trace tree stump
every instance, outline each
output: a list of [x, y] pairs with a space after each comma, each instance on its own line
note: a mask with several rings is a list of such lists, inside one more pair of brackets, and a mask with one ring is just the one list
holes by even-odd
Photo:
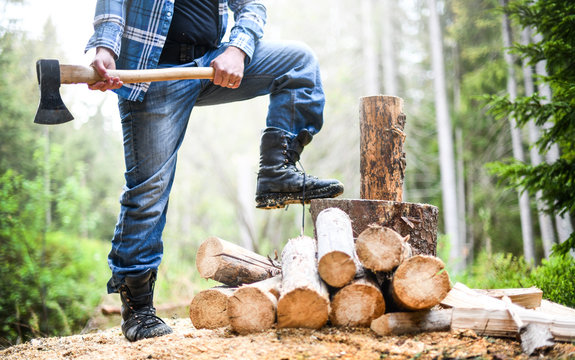
[[201, 291], [193, 298], [190, 304], [189, 314], [193, 325], [197, 329], [215, 329], [229, 325], [229, 318], [227, 314], [228, 300], [233, 294], [236, 288], [221, 286]]
[[326, 285], [321, 279], [317, 270], [316, 243], [314, 239], [304, 236], [289, 240], [282, 252], [282, 286], [277, 308], [277, 320], [279, 328], [304, 328], [319, 329], [327, 323], [329, 312], [329, 293]]
[[214, 237], [210, 237], [201, 244], [197, 252], [196, 259], [196, 264], [200, 275], [204, 278], [208, 278], [229, 286], [237, 286], [261, 281], [280, 274], [280, 269], [274, 265], [270, 259], [243, 248], [230, 242]]
[[362, 268], [356, 256], [351, 221], [346, 213], [337, 208], [330, 208], [322, 211], [317, 218], [316, 224], [316, 228], [318, 247], [318, 271], [321, 278], [329, 285], [333, 287], [340, 288], [351, 282], [358, 273], [359, 276], [362, 272]]

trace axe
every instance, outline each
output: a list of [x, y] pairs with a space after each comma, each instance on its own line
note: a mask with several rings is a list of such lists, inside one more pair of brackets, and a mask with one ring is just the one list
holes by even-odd
[[[42, 59], [37, 61], [36, 66], [38, 81], [40, 89], [40, 103], [34, 121], [35, 123], [48, 125], [61, 124], [73, 120], [73, 116], [65, 106], [60, 95], [59, 88], [61, 84], [75, 84], [82, 83], [91, 84], [104, 79], [93, 68], [79, 65], [60, 65], [58, 60]], [[109, 70], [108, 73], [113, 77], [118, 77], [123, 83], [136, 83], [158, 81], [194, 79], [214, 79], [214, 69], [210, 67], [196, 67], [186, 68], [176, 67], [172, 68], [137, 70]]]

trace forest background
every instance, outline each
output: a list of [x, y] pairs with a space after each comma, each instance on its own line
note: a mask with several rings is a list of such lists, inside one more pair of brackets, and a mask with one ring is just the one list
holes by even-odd
[[[338, 178], [347, 186], [343, 198], [359, 198], [359, 97], [383, 94], [402, 97], [407, 118], [405, 151], [407, 155], [404, 201], [432, 204], [440, 208], [439, 256], [448, 264], [452, 280], [464, 281], [468, 286], [485, 288], [539, 286], [549, 299], [575, 307], [575, 290], [572, 229], [575, 187], [574, 114], [574, 52], [575, 6], [551, 0], [547, 9], [522, 7], [525, 1], [511, 1], [511, 16], [502, 11], [503, 0], [387, 0], [269, 1], [265, 39], [302, 40], [312, 47], [319, 59], [327, 98], [325, 126], [301, 157], [306, 170], [318, 176]], [[72, 334], [82, 330], [95, 307], [103, 300], [109, 274], [106, 259], [119, 208], [118, 200], [123, 184], [122, 138], [114, 93], [89, 92], [85, 85], [62, 86], [63, 99], [77, 119], [67, 124], [49, 127], [32, 123], [39, 99], [34, 62], [41, 58], [57, 58], [64, 62], [89, 64], [91, 54], [83, 55], [96, 1], [72, 6], [70, 1], [0, 0], [0, 145], [0, 348], [40, 336]], [[194, 109], [181, 152], [164, 236], [165, 254], [157, 285], [157, 303], [187, 302], [200, 290], [213, 284], [198, 277], [194, 261], [198, 245], [209, 236], [217, 236], [270, 256], [300, 232], [302, 207], [292, 205], [286, 210], [262, 211], [254, 209], [255, 176], [259, 157], [259, 139], [267, 109], [266, 97], [240, 103]], [[48, 3], [56, 12], [46, 20], [38, 16]], [[305, 231], [310, 236], [314, 230], [306, 208]]]

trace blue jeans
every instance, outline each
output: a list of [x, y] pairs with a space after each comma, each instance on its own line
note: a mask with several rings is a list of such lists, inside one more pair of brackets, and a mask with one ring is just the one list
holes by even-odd
[[[270, 94], [270, 103], [265, 126], [280, 128], [294, 135], [305, 129], [315, 134], [322, 128], [323, 119], [324, 97], [317, 60], [309, 48], [297, 42], [286, 42], [278, 43], [260, 41], [252, 59], [246, 66], [240, 87], [236, 89], [223, 88], [215, 85], [209, 80], [184, 80], [152, 83], [143, 102], [133, 102], [120, 98], [119, 106], [122, 123], [126, 170], [125, 175], [126, 184], [120, 199], [121, 209], [108, 258], [109, 265], [112, 271], [112, 277], [108, 283], [108, 293], [116, 292], [126, 275], [139, 275], [148, 269], [157, 270], [162, 258], [163, 250], [162, 233], [165, 226], [169, 195], [174, 179], [178, 150], [183, 140], [190, 115], [194, 106], [211, 105], [243, 100]], [[211, 61], [225, 49], [225, 45], [208, 53], [186, 66], [209, 66]]]

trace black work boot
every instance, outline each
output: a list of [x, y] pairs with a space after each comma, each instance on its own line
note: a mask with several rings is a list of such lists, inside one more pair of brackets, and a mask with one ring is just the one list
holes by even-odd
[[161, 336], [172, 333], [172, 330], [163, 320], [156, 316], [156, 311], [153, 305], [153, 299], [154, 285], [156, 278], [156, 273], [150, 270], [142, 275], [136, 276], [127, 276], [123, 285], [120, 286], [119, 290], [122, 303], [122, 332], [129, 341], [135, 341], [143, 339]]
[[262, 135], [260, 149], [260, 167], [257, 180], [256, 201], [256, 207], [266, 209], [281, 208], [289, 204], [295, 204], [308, 203], [312, 199], [335, 197], [343, 193], [344, 188], [342, 183], [337, 180], [331, 179], [323, 180], [300, 171], [295, 164], [299, 159], [304, 147], [311, 142], [313, 136], [309, 131], [303, 130], [295, 137], [279, 128], [266, 128]]

